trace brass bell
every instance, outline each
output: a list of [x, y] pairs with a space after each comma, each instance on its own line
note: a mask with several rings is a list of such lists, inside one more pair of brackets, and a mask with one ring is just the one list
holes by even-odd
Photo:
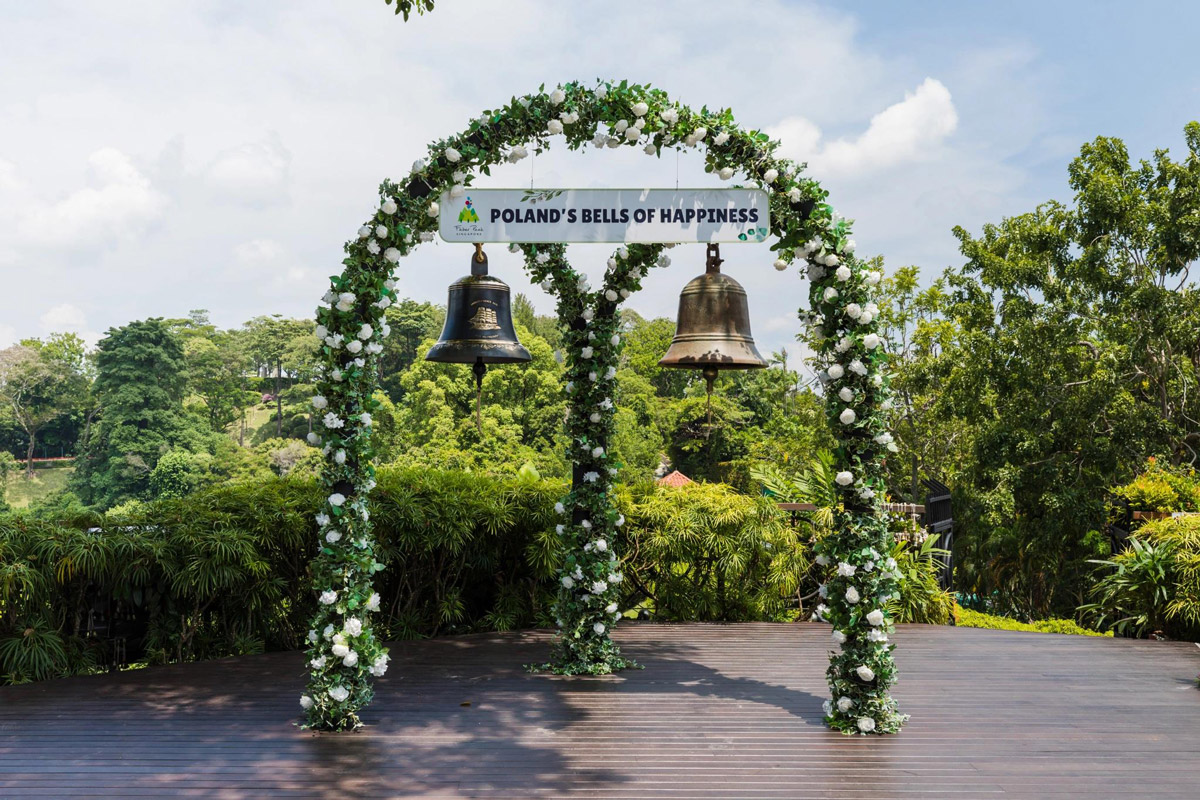
[[[661, 367], [703, 370], [710, 402], [713, 384], [720, 370], [764, 368], [768, 365], [756, 349], [751, 333], [746, 291], [736, 280], [720, 271], [719, 245], [712, 243], [707, 248], [706, 272], [690, 281], [681, 291], [675, 336], [667, 352], [658, 363]], [[708, 417], [711, 425], [711, 406]]]
[[504, 282], [488, 274], [488, 261], [481, 244], [476, 243], [471, 262], [471, 274], [456, 281], [449, 288], [446, 320], [439, 340], [426, 355], [426, 361], [471, 364], [476, 381], [476, 427], [481, 429], [480, 410], [482, 380], [488, 364], [530, 362], [532, 356], [518, 341], [511, 318], [510, 289]]

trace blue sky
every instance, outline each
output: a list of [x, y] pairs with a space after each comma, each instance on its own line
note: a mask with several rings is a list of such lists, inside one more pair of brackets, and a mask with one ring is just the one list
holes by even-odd
[[[226, 327], [262, 313], [308, 316], [341, 257], [341, 246], [371, 210], [379, 180], [403, 175], [428, 142], [460, 129], [473, 114], [548, 82], [603, 76], [655, 83], [692, 105], [731, 106], [742, 124], [767, 129], [827, 187], [838, 210], [855, 220], [860, 253], [883, 253], [889, 265], [919, 264], [927, 280], [960, 260], [951, 227], [974, 229], [1052, 198], [1069, 200], [1065, 168], [1082, 143], [1100, 134], [1123, 137], [1136, 158], [1150, 157], [1157, 146], [1181, 151], [1183, 125], [1200, 116], [1200, 57], [1194, 43], [1200, 6], [1192, 3], [1040, 2], [745, 2], [565, 3], [546, 0], [442, 0], [434, 14], [402, 24], [380, 0], [289, 0], [285, 2], [114, 0], [93, 4], [0, 0], [0, 272], [7, 290], [0, 342], [67, 329], [95, 340], [107, 327], [151, 315], [178, 316], [200, 306]], [[559, 149], [500, 171], [482, 185], [665, 186], [712, 184], [695, 155], [656, 161], [634, 152], [567, 154]], [[795, 275], [778, 275], [764, 246], [742, 246], [726, 254], [728, 270], [746, 285], [761, 350], [790, 346], [807, 288]], [[444, 303], [446, 285], [465, 271], [468, 247], [438, 243], [400, 264], [400, 287], [409, 296]], [[673, 314], [679, 288], [703, 266], [703, 251], [677, 250], [672, 269], [655, 272], [629, 305], [647, 315]], [[551, 302], [502, 254], [493, 257], [494, 271], [548, 312]], [[600, 273], [608, 250], [573, 248], [576, 263]]]

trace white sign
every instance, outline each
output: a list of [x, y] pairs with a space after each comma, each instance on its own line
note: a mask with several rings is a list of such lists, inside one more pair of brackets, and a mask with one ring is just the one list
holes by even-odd
[[594, 242], [687, 243], [764, 241], [770, 230], [768, 196], [764, 190], [748, 189], [469, 189], [455, 197], [448, 192], [441, 196], [439, 218], [441, 237], [448, 242], [590, 243]]

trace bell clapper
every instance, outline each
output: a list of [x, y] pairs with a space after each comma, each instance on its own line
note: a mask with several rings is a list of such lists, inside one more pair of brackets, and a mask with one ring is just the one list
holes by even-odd
[[482, 381], [487, 369], [486, 363], [483, 360], [482, 356], [478, 356], [472, 367], [472, 371], [475, 378], [476, 388], [476, 418], [477, 430], [482, 436], [481, 413], [481, 397]]

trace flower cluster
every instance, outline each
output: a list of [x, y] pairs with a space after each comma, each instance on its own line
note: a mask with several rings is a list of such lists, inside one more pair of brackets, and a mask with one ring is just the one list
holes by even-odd
[[[301, 702], [312, 727], [341, 730], [358, 724], [357, 712], [371, 697], [370, 679], [386, 670], [386, 652], [372, 638], [369, 615], [381, 602], [371, 588], [371, 576], [382, 567], [374, 558], [366, 497], [374, 484], [369, 435], [380, 342], [388, 333], [383, 312], [396, 298], [392, 269], [417, 246], [434, 239], [441, 196], [461, 197], [477, 175], [500, 163], [520, 161], [562, 136], [568, 149], [636, 147], [655, 157], [665, 149], [703, 148], [706, 170], [726, 181], [742, 176], [769, 192], [775, 269], [786, 270], [799, 260], [813, 277], [814, 303], [830, 336], [818, 352], [843, 384], [828, 394], [831, 412], [845, 431], [839, 452], [839, 479], [847, 498], [840, 536], [868, 546], [837, 551], [861, 579], [858, 585], [843, 584], [855, 575], [831, 580], [842, 599], [831, 599], [828, 614], [846, 638], [843, 653], [831, 661], [831, 684], [838, 693], [848, 673], [837, 665], [863, 641], [873, 648], [853, 672], [867, 689], [841, 692], [854, 705], [830, 714], [830, 723], [841, 728], [854, 711], [876, 731], [894, 730], [900, 724], [885, 690], [892, 678], [887, 621], [872, 625], [888, 584], [887, 569], [871, 552], [885, 553], [886, 529], [877, 513], [882, 487], [879, 449], [887, 446], [876, 405], [887, 389], [879, 383], [883, 353], [874, 326], [878, 311], [867, 298], [868, 281], [843, 235], [847, 227], [823, 201], [827, 194], [792, 162], [774, 155], [778, 145], [761, 132], [740, 129], [729, 111], [692, 110], [655, 88], [625, 82], [571, 83], [513, 99], [502, 108], [483, 112], [461, 134], [432, 143], [402, 182], [383, 181], [378, 209], [347, 245], [343, 273], [334, 279], [317, 314], [325, 369], [313, 405], [322, 420], [314, 440], [328, 457], [322, 479], [328, 498], [317, 520], [319, 556], [313, 570], [318, 609], [310, 634], [310, 685]], [[564, 673], [601, 673], [627, 666], [609, 635], [619, 616], [621, 518], [611, 502], [611, 482], [618, 467], [610, 457], [617, 361], [621, 345], [618, 305], [638, 289], [648, 267], [670, 264], [663, 245], [629, 244], [612, 254], [602, 285], [595, 288], [566, 262], [564, 245], [523, 245], [527, 271], [556, 299], [564, 330], [569, 414], [566, 424], [573, 474], [571, 491], [559, 505], [557, 529], [564, 543], [557, 614], [560, 632], [551, 668]], [[879, 631], [870, 641], [863, 625]]]

